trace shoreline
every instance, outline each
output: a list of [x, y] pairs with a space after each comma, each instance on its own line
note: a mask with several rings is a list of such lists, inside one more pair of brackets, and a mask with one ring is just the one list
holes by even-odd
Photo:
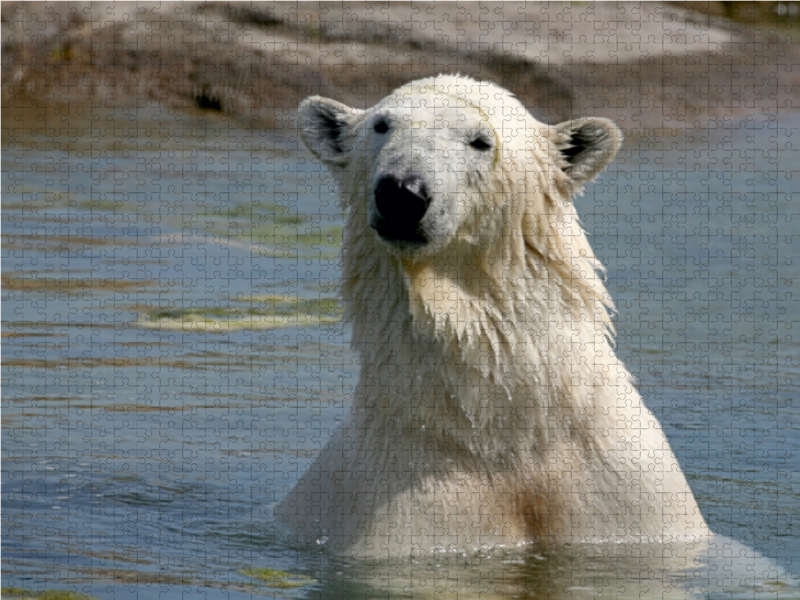
[[630, 135], [639, 130], [676, 130], [722, 126], [747, 115], [768, 117], [800, 108], [800, 44], [795, 44], [797, 22], [735, 21], [712, 9], [716, 3], [690, 3], [685, 5], [549, 3], [391, 3], [386, 5], [303, 3], [271, 4], [229, 3], [36, 3], [6, 2], [2, 4], [3, 50], [3, 105], [26, 103], [31, 98], [47, 102], [86, 102], [111, 106], [144, 106], [154, 103], [175, 109], [220, 111], [258, 128], [293, 129], [295, 109], [303, 98], [316, 94], [331, 97], [355, 107], [366, 108], [405, 82], [441, 72], [456, 72], [494, 82], [516, 94], [537, 118], [552, 123], [588, 115], [612, 118]]

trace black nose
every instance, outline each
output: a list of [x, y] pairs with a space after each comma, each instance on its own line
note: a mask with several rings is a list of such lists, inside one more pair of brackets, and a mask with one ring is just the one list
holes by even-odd
[[415, 241], [421, 235], [418, 230], [420, 222], [424, 216], [431, 202], [425, 183], [421, 178], [414, 176], [408, 177], [401, 180], [390, 175], [379, 179], [375, 189], [375, 204], [378, 215], [376, 228], [381, 236], [388, 239], [410, 241]]

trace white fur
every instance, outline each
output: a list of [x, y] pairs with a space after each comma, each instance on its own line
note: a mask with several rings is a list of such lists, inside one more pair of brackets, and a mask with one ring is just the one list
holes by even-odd
[[[488, 545], [640, 538], [659, 539], [706, 535], [709, 531], [658, 422], [643, 404], [628, 372], [612, 351], [611, 300], [598, 273], [601, 268], [579, 223], [570, 197], [611, 160], [621, 144], [621, 134], [610, 121], [590, 118], [550, 127], [536, 121], [516, 98], [496, 85], [445, 75], [409, 83], [366, 112], [320, 98], [307, 99], [300, 108], [301, 135], [311, 150], [332, 168], [347, 210], [343, 257], [343, 297], [363, 369], [351, 410], [315, 463], [276, 509], [277, 518], [304, 541], [324, 540], [336, 552], [368, 556], [423, 554], [433, 549], [467, 551]], [[433, 199], [423, 224], [431, 242], [419, 248], [387, 243], [372, 229], [374, 185], [381, 175], [412, 171], [429, 183]], [[491, 135], [491, 150], [476, 151], [467, 144], [476, 135]], [[375, 119], [391, 120], [389, 133], [376, 134]], [[578, 141], [586, 145], [569, 155], [568, 149]]]

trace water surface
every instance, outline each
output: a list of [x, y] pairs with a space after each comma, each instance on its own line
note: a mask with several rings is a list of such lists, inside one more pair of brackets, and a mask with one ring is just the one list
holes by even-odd
[[517, 549], [484, 556], [449, 555], [411, 562], [367, 564], [334, 559], [319, 548], [292, 548], [276, 533], [270, 506], [292, 487], [345, 412], [358, 372], [336, 292], [342, 219], [327, 173], [298, 146], [294, 131], [243, 128], [232, 118], [154, 108], [125, 110], [50, 106], [3, 110], [3, 295], [2, 452], [3, 586], [84, 591], [100, 598], [175, 598], [202, 593], [209, 597], [366, 598], [393, 596], [576, 598], [615, 597], [800, 597], [783, 569], [800, 573], [800, 439], [797, 389], [800, 384], [800, 191], [800, 119], [721, 123], [717, 129], [629, 139], [617, 162], [576, 201], [597, 253], [608, 267], [608, 287], [618, 303], [618, 351], [639, 380], [642, 395], [661, 421], [711, 528], [722, 536], [709, 548], [603, 545]]

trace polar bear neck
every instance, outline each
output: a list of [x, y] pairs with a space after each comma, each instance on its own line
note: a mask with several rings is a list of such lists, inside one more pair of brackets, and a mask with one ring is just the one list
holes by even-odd
[[[502, 282], [458, 266], [466, 264], [476, 268], [479, 259], [465, 260], [466, 248], [452, 248], [459, 261], [448, 260], [446, 254], [428, 260], [404, 261], [393, 255], [366, 230], [357, 212], [351, 213], [345, 233], [343, 292], [346, 316], [353, 324], [353, 346], [360, 355], [362, 370], [355, 408], [367, 411], [386, 426], [408, 427], [445, 425], [474, 453], [494, 457], [516, 452], [517, 441], [527, 452], [536, 447], [553, 447], [546, 439], [556, 412], [561, 422], [559, 429], [586, 448], [594, 444], [587, 430], [603, 422], [603, 415], [595, 414], [595, 407], [609, 404], [597, 396], [611, 395], [613, 405], [622, 394], [638, 397], [628, 372], [613, 353], [605, 325], [607, 318], [605, 303], [582, 300], [580, 291], [570, 287], [558, 272], [531, 254], [511, 257], [503, 272], [509, 280]], [[497, 436], [464, 437], [463, 432], [474, 428], [505, 430], [507, 445], [499, 443]], [[607, 415], [610, 425], [617, 415]], [[491, 447], [480, 446], [491, 439]]]

